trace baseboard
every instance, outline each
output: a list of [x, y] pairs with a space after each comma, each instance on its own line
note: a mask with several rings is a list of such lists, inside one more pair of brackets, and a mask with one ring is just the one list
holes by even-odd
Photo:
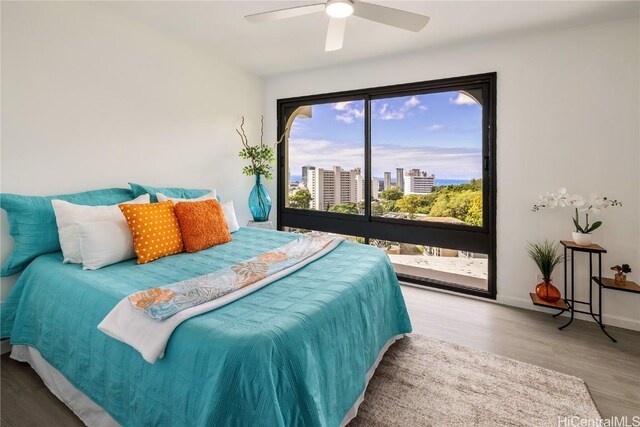
[[[517, 307], [547, 313], [554, 314], [557, 310], [543, 308], [532, 304], [530, 298], [520, 298], [508, 296], [504, 297], [498, 295], [496, 301], [499, 304]], [[613, 326], [636, 331], [640, 331], [640, 321], [628, 318], [605, 313], [605, 324]], [[577, 319], [595, 322], [591, 316], [580, 313], [575, 313], [574, 317]], [[565, 317], [569, 316], [569, 313], [564, 313], [560, 316]]]
[[2, 354], [9, 353], [11, 350], [11, 344], [10, 344], [8, 339], [6, 339], [1, 341], [0, 342], [0, 354]]

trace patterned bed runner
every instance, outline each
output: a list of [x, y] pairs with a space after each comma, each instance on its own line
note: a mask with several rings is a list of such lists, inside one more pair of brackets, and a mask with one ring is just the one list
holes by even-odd
[[181, 311], [219, 298], [246, 287], [295, 265], [319, 253], [337, 239], [341, 238], [321, 233], [310, 233], [276, 249], [261, 254], [255, 257], [211, 273], [164, 286], [149, 289], [132, 294], [128, 298], [132, 306], [137, 309], [142, 310], [150, 317], [157, 320], [165, 320]]

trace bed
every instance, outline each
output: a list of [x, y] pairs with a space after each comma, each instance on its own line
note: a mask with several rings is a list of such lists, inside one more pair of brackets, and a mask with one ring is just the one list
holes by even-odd
[[[150, 365], [133, 348], [105, 335], [96, 327], [120, 300], [136, 291], [189, 278], [231, 265], [292, 241], [297, 235], [271, 230], [241, 228], [230, 243], [192, 254], [184, 253], [139, 266], [132, 260], [94, 271], [83, 271], [79, 265], [62, 263], [62, 253], [42, 254], [28, 266], [3, 305], [2, 336], [11, 338], [16, 358], [27, 360], [24, 352], [29, 350], [84, 397], [88, 398], [122, 426], [343, 426], [355, 415], [371, 373], [390, 344], [411, 331], [411, 325], [397, 279], [387, 256], [376, 248], [345, 241], [330, 253], [297, 271], [235, 302], [182, 323], [173, 333], [163, 358]], [[93, 419], [88, 416], [82, 421], [91, 424]]]

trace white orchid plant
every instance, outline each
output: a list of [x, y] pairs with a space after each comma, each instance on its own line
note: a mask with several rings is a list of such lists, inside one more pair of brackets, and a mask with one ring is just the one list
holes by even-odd
[[[577, 232], [585, 234], [591, 233], [602, 225], [602, 221], [597, 221], [589, 224], [589, 213], [597, 214], [601, 211], [611, 206], [623, 206], [620, 201], [593, 194], [587, 199], [581, 195], [577, 194], [570, 195], [564, 187], [553, 193], [547, 193], [539, 196], [539, 202], [533, 206], [532, 210], [535, 212], [546, 208], [553, 209], [557, 207], [573, 207], [575, 210], [575, 216], [573, 220]], [[585, 226], [580, 225], [580, 212], [585, 212]]]

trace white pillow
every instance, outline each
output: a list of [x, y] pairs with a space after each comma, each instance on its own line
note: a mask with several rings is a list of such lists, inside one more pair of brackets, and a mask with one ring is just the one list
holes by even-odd
[[[82, 256], [78, 240], [77, 223], [82, 222], [109, 221], [116, 222], [120, 222], [126, 225], [126, 219], [117, 205], [101, 206], [93, 206], [79, 205], [60, 200], [52, 200], [51, 202], [55, 213], [60, 243], [64, 259], [63, 263], [82, 263]], [[146, 194], [124, 203], [129, 204], [141, 204], [150, 202], [150, 195]]]
[[78, 239], [82, 257], [83, 270], [95, 270], [105, 266], [127, 260], [135, 257], [134, 244], [131, 231], [126, 221], [94, 221], [92, 222], [81, 222], [77, 224]]
[[234, 208], [233, 201], [228, 201], [224, 203], [223, 202], [222, 207], [223, 211], [230, 233], [233, 233], [239, 230], [239, 226]]
[[[238, 224], [234, 208], [233, 201], [228, 201], [223, 204], [221, 204], [223, 211], [230, 233], [233, 233], [239, 230], [239, 224]], [[159, 202], [164, 202], [170, 200], [175, 203], [182, 202], [190, 202], [208, 200], [217, 200], [216, 190], [212, 190], [211, 192], [203, 196], [191, 199], [175, 198], [171, 198], [161, 193], [156, 193], [156, 196]]]
[[159, 203], [160, 202], [165, 202], [170, 200], [175, 203], [180, 202], [184, 202], [210, 200], [217, 200], [217, 194], [215, 189], [210, 192], [202, 196], [195, 198], [179, 198], [169, 197], [159, 192], [155, 193]]

